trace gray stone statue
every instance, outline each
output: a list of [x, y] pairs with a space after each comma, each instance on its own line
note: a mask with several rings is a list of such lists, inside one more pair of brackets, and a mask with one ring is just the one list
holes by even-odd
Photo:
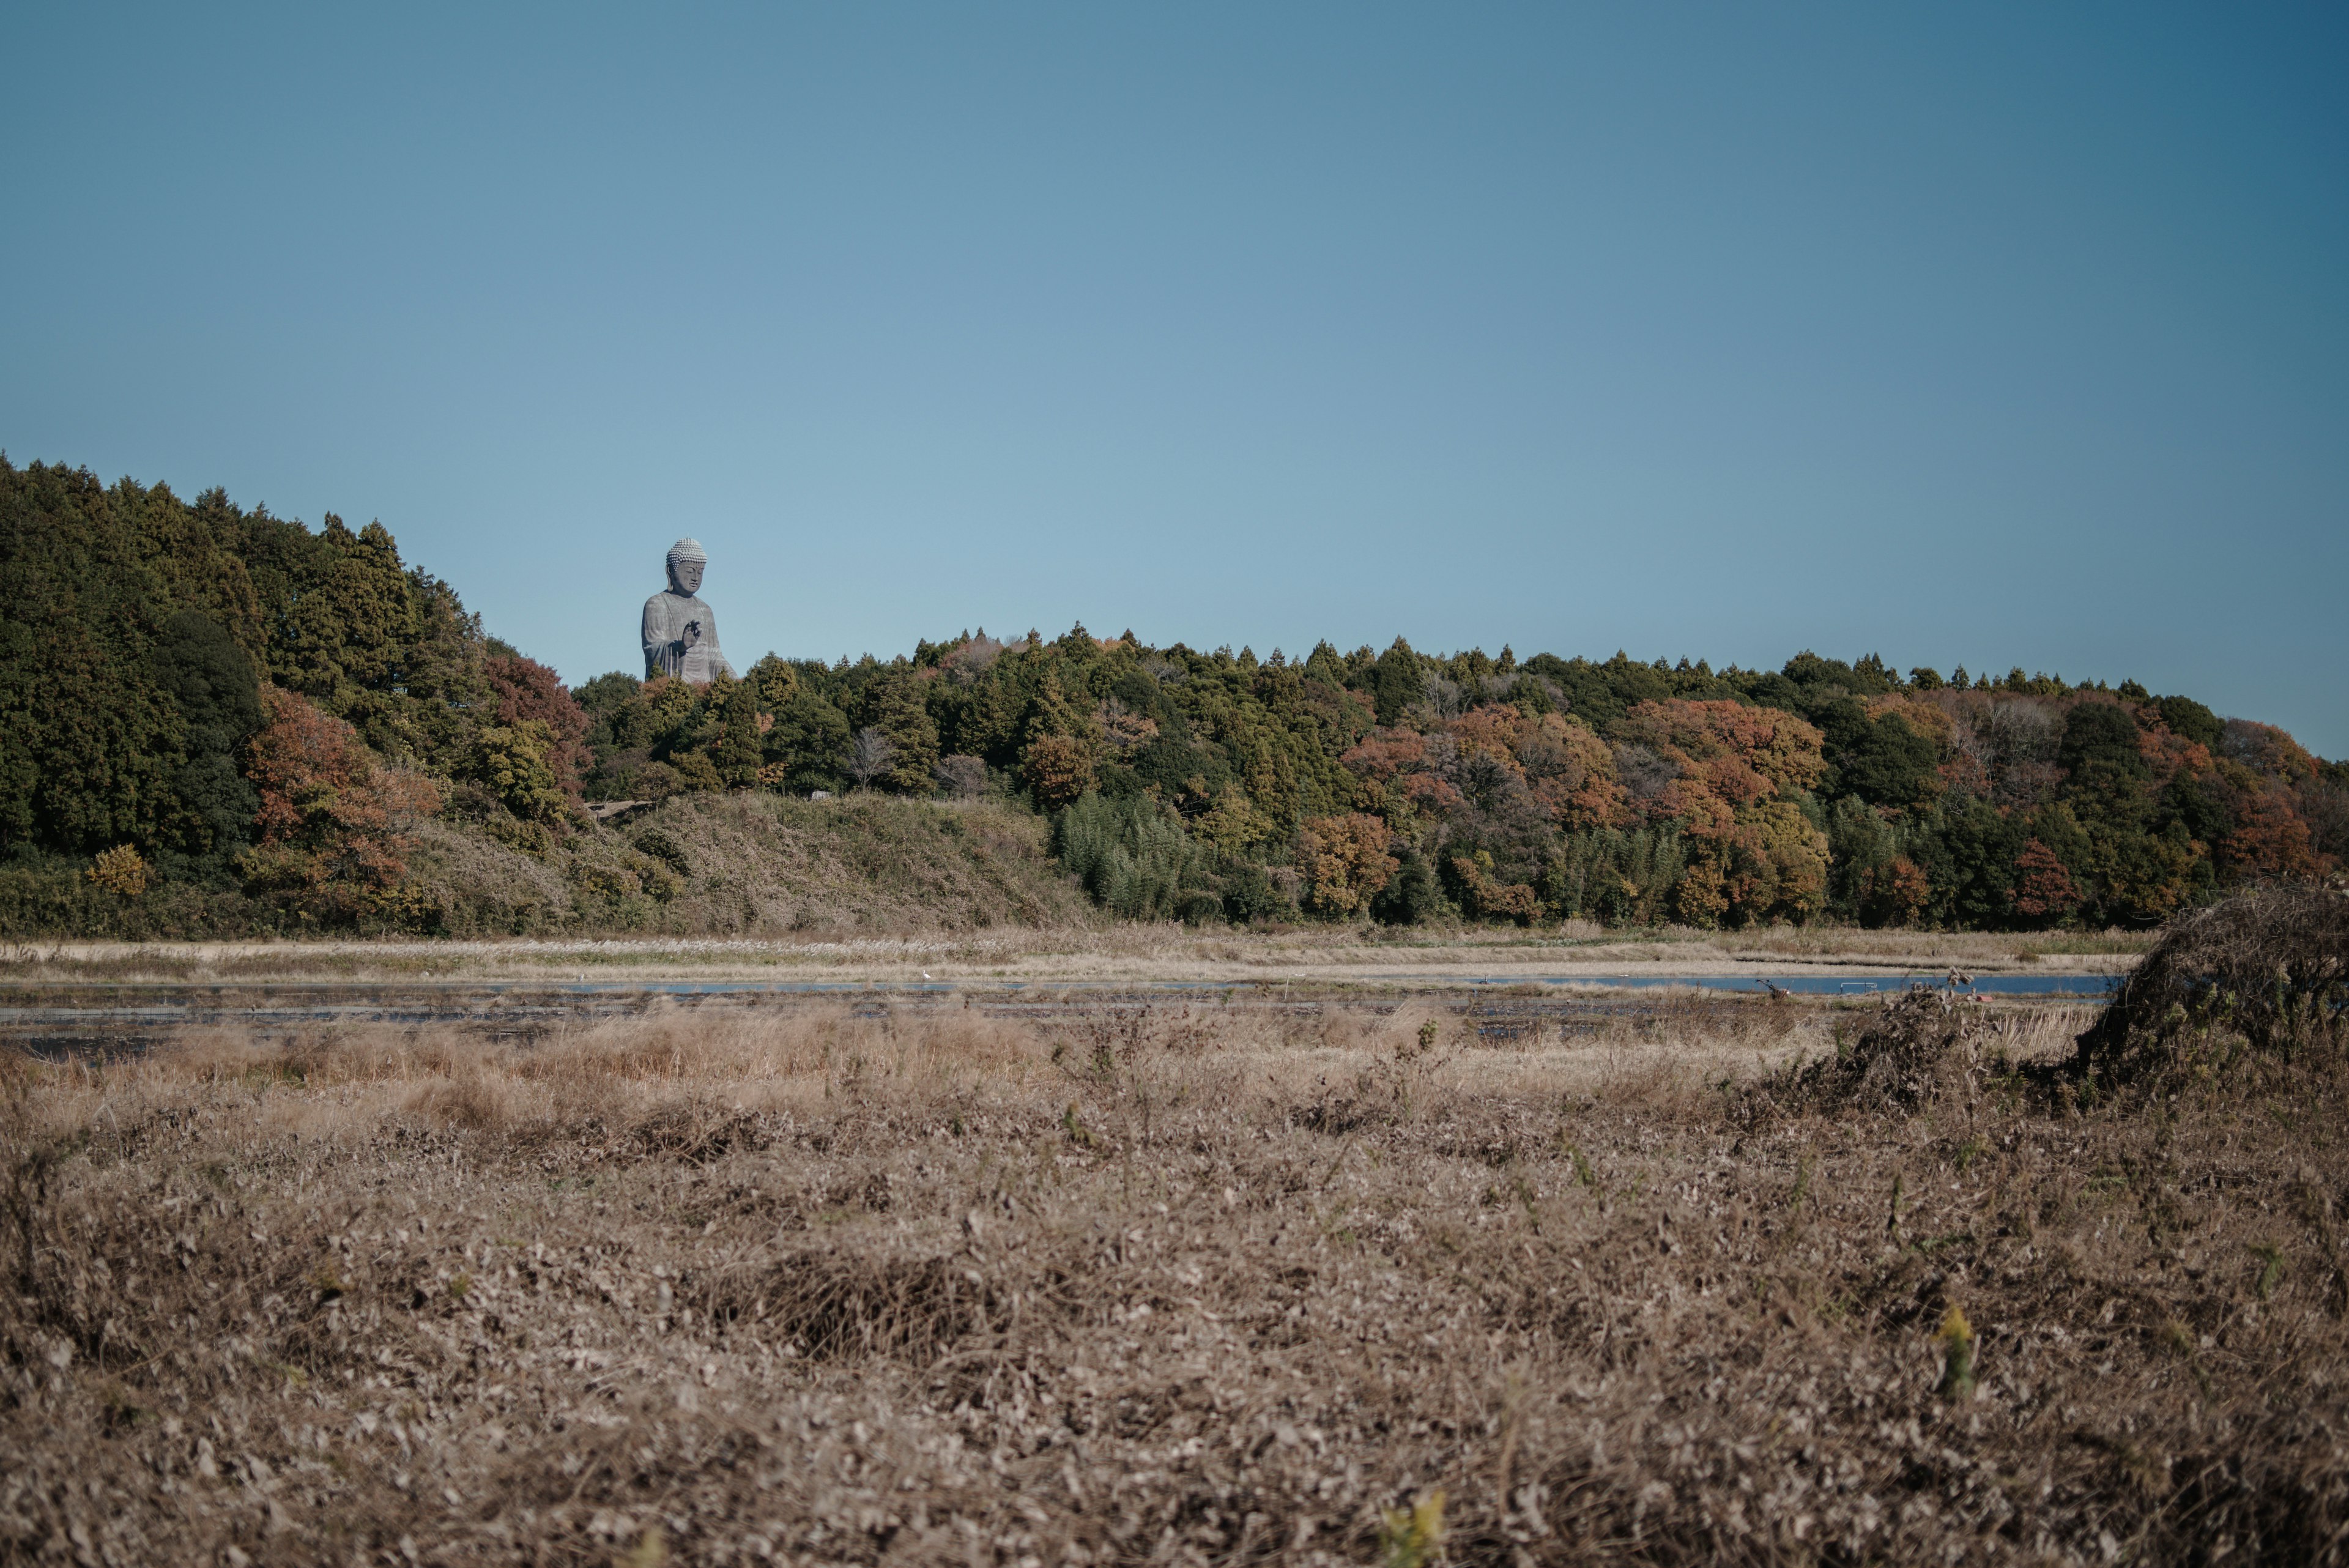
[[708, 682], [722, 672], [731, 677], [735, 672], [720, 650], [712, 610], [698, 595], [707, 563], [707, 555], [696, 540], [684, 537], [670, 548], [667, 560], [668, 587], [647, 600], [641, 623], [647, 680], [662, 673], [695, 682]]

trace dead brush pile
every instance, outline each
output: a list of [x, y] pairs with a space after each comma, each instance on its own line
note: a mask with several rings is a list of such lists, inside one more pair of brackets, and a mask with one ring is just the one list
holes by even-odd
[[[1361, 1563], [2337, 1561], [2349, 1529], [2349, 1262], [2338, 1220], [2349, 1187], [2339, 1087], [2267, 1101], [2215, 1085], [2148, 1117], [2105, 1103], [2048, 1115], [2021, 1094], [1790, 1106], [1766, 1126], [1742, 1125], [1718, 1086], [1819, 1038], [1834, 1012], [1730, 1002], [1654, 1028], [1488, 1039], [1448, 1013], [1198, 1012], [1025, 1024], [957, 1011], [864, 1019], [831, 1008], [663, 1013], [520, 1048], [394, 1033], [326, 1035], [279, 1050], [218, 1037], [108, 1066], [8, 1065], [0, 1140], [0, 1562], [290, 1563]], [[1368, 1083], [1362, 1115], [1315, 1118]]]
[[1798, 1063], [1757, 1085], [1754, 1099], [1777, 1107], [1882, 1115], [1903, 1115], [1948, 1094], [1972, 1098], [1982, 1071], [2004, 1063], [1999, 1041], [2003, 1023], [1971, 998], [1920, 985], [1886, 1002], [1847, 1044], [1838, 1035], [1834, 1054], [1819, 1060]]
[[2337, 888], [2299, 887], [2252, 890], [2178, 918], [2128, 978], [2113, 1004], [2078, 1040], [2074, 1069], [2078, 1077], [2109, 1086], [2170, 1087], [2222, 1075], [2257, 1058], [2326, 1065], [2340, 1053], [2349, 1012], [2349, 892]]

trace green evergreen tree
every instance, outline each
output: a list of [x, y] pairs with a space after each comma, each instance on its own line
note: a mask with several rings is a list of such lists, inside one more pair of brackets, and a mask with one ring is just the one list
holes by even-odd
[[477, 732], [466, 773], [494, 794], [510, 814], [520, 820], [551, 826], [563, 820], [569, 798], [560, 785], [549, 754], [555, 739], [543, 721], [527, 720], [512, 726], [484, 726]]
[[226, 879], [231, 857], [249, 843], [259, 797], [240, 769], [238, 752], [262, 724], [257, 676], [248, 655], [220, 625], [197, 609], [182, 609], [166, 619], [151, 657], [158, 681], [177, 706], [183, 726], [183, 753], [171, 783], [177, 801], [166, 822], [167, 852], [161, 863], [166, 875]]
[[938, 759], [938, 730], [923, 702], [922, 680], [908, 672], [893, 674], [868, 686], [864, 715], [866, 723], [878, 730], [890, 744], [890, 762], [877, 782], [898, 793], [926, 794], [933, 788], [933, 774]]
[[1086, 738], [1090, 726], [1064, 691], [1056, 672], [1048, 668], [1038, 684], [1030, 701], [1022, 728], [1022, 741], [1030, 743], [1048, 735], [1079, 739]]
[[759, 690], [749, 680], [734, 680], [721, 675], [709, 696], [720, 713], [721, 733], [710, 754], [719, 774], [729, 787], [755, 787], [762, 760], [759, 727]]
[[1387, 651], [1378, 658], [1371, 679], [1377, 722], [1383, 727], [1395, 725], [1411, 704], [1420, 701], [1425, 695], [1426, 680], [1422, 662], [1400, 636]]
[[821, 790], [837, 793], [843, 789], [853, 732], [846, 715], [804, 682], [775, 714], [775, 723], [764, 738], [763, 754], [769, 763], [783, 764], [785, 789], [802, 794]]

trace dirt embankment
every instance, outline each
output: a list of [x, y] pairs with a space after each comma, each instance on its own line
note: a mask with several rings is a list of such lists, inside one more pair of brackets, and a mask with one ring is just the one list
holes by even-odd
[[[1021, 870], [1030, 908], [1066, 899], [1066, 919], [1039, 926], [996, 922], [983, 898], [962, 924], [910, 917], [898, 927], [852, 922], [723, 935], [575, 932], [501, 937], [177, 942], [39, 941], [0, 945], [0, 980], [43, 982], [339, 981], [736, 981], [812, 980], [891, 985], [1036, 983], [1120, 992], [1140, 985], [1288, 986], [1299, 994], [1411, 993], [1668, 976], [1744, 979], [1759, 993], [1761, 978], [1850, 975], [1856, 988], [1950, 971], [2079, 978], [2083, 991], [2098, 990], [2096, 977], [2127, 971], [2152, 939], [2109, 932], [2023, 940], [2010, 935], [1806, 929], [1753, 932], [1609, 930], [1582, 922], [1537, 931], [1319, 925], [1247, 929], [1107, 921], [1044, 860]], [[818, 873], [795, 897], [850, 909], [862, 886]]]

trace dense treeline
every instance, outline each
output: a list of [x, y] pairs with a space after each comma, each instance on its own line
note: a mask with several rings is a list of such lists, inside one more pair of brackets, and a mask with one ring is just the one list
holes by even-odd
[[[378, 523], [355, 532], [330, 514], [320, 530], [234, 506], [216, 489], [185, 504], [170, 491], [36, 462], [20, 470], [0, 456], [0, 920], [10, 928], [183, 929], [429, 923], [407, 875], [410, 829], [436, 815], [542, 848], [573, 827], [585, 717], [551, 671], [485, 635], [450, 586], [403, 563], [391, 535]], [[107, 918], [135, 899], [146, 918], [127, 922]]]
[[[1318, 647], [1300, 661], [1091, 637], [957, 637], [885, 662], [764, 660], [709, 687], [612, 673], [568, 692], [550, 670], [484, 634], [450, 586], [406, 565], [382, 526], [308, 528], [229, 503], [0, 458], [0, 921], [73, 927], [137, 900], [182, 927], [242, 921], [437, 929], [450, 912], [409, 875], [412, 834], [430, 820], [554, 862], [600, 834], [578, 803], [733, 790], [999, 797], [1049, 815], [1061, 859], [1106, 906], [1133, 918], [1681, 921], [1707, 927], [1807, 919], [1986, 928], [2147, 923], [2235, 884], [2327, 875], [2349, 854], [2349, 776], [2271, 726], [2220, 717], [2193, 699], [2012, 672], [1995, 680], [1800, 654], [1777, 671], [1556, 658]], [[628, 884], [605, 905], [616, 920], [661, 897], [670, 873], [634, 852], [580, 874]]]
[[2349, 778], [2270, 725], [2220, 718], [2192, 698], [2069, 684], [2017, 670], [1995, 680], [1799, 655], [1779, 671], [1468, 653], [1319, 647], [1301, 660], [1097, 639], [1079, 628], [1055, 639], [961, 637], [887, 663], [761, 661], [740, 681], [700, 690], [611, 674], [585, 686], [599, 792], [652, 796], [680, 789], [736, 787], [1010, 794], [1054, 814], [1061, 856], [1107, 905], [1132, 916], [1358, 916], [1405, 923], [1442, 912], [1523, 922], [1561, 917], [1711, 926], [1815, 919], [1982, 928], [2148, 923], [2237, 882], [2322, 876], [2349, 852]]

